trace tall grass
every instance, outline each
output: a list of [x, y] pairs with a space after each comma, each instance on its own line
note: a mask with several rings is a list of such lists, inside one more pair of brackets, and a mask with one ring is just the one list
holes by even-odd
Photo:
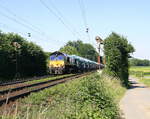
[[[68, 82], [68, 83], [58, 85], [52, 88], [42, 91], [38, 93], [34, 93], [32, 94], [28, 97], [19, 101], [18, 106], [15, 107], [18, 109], [13, 112], [17, 112], [14, 118], [19, 119], [119, 119], [120, 117], [119, 112], [118, 103], [121, 97], [124, 93], [126, 89], [122, 87], [119, 80], [116, 79], [105, 75], [101, 76], [97, 73], [96, 73], [89, 76]], [[10, 114], [6, 114], [2, 116], [3, 119], [10, 118]]]

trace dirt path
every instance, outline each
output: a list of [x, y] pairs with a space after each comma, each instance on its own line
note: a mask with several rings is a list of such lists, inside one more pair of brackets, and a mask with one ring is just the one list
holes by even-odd
[[150, 119], [150, 88], [147, 87], [143, 84], [139, 83], [139, 81], [133, 78], [130, 80], [132, 84], [132, 87], [129, 89], [128, 90], [123, 98], [120, 103], [120, 107], [123, 113], [124, 113], [123, 117], [126, 119]]

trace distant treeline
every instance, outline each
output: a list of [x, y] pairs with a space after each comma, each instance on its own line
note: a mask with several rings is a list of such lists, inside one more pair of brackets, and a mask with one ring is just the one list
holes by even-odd
[[150, 60], [144, 59], [143, 60], [141, 59], [133, 58], [129, 60], [130, 65], [133, 66], [150, 66]]

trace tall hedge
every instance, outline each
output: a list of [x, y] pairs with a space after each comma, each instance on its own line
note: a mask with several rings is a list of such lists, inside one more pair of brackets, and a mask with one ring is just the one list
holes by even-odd
[[128, 75], [129, 77], [128, 69], [129, 65], [128, 64], [128, 58], [130, 55], [130, 53], [134, 52], [134, 49], [132, 45], [128, 43], [127, 39], [124, 37], [117, 34], [113, 32], [110, 36], [105, 39], [104, 44], [104, 52], [106, 59], [106, 71], [111, 75], [119, 77], [125, 85], [128, 85]]
[[[6, 33], [0, 32], [0, 78], [14, 78], [16, 74], [16, 73], [21, 77], [35, 76], [44, 75], [46, 72], [46, 58], [45, 54], [41, 48], [37, 45], [31, 42], [28, 42], [27, 40], [20, 36], [16, 34], [12, 33]], [[22, 46], [16, 50], [13, 44], [13, 42], [16, 42], [20, 44]], [[17, 66], [18, 70], [16, 72], [16, 56], [17, 58]]]

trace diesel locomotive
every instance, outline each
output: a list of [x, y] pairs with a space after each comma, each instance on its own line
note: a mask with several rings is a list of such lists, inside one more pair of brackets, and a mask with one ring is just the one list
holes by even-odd
[[57, 51], [52, 53], [51, 54], [49, 58], [49, 62], [48, 66], [49, 68], [50, 74], [58, 74], [71, 73], [84, 72], [98, 69], [103, 67], [103, 65], [102, 64], [98, 64], [98, 63], [87, 59], [79, 56], [74, 55], [70, 55]]

